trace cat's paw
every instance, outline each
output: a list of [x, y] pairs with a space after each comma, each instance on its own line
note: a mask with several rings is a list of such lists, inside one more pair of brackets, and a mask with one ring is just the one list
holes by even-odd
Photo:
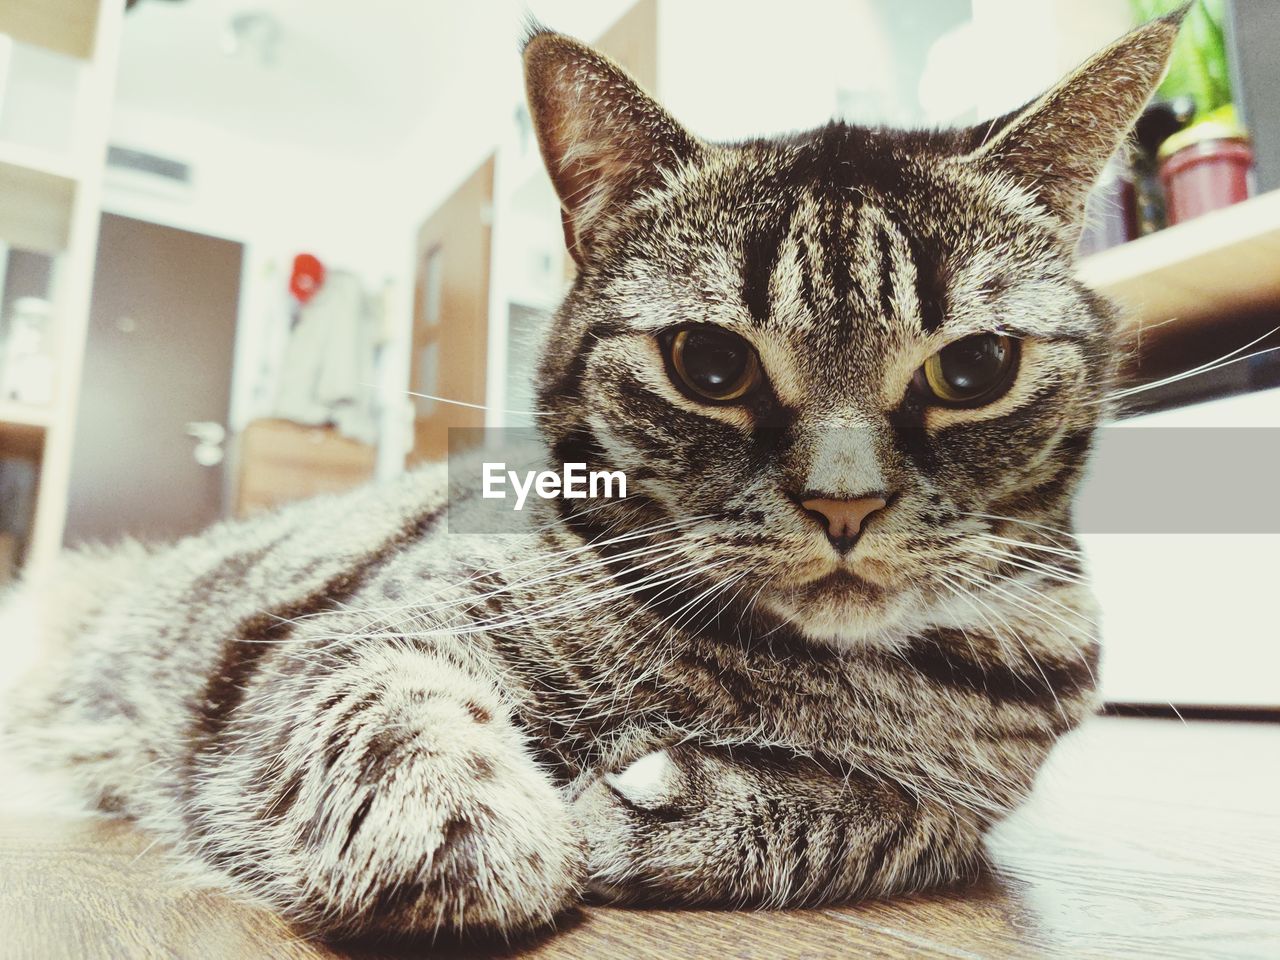
[[618, 772], [606, 772], [602, 778], [605, 784], [628, 805], [639, 809], [657, 810], [670, 805], [680, 796], [687, 783], [682, 772], [677, 766], [669, 751], [664, 749], [651, 752], [634, 761]]
[[587, 891], [594, 899], [610, 902], [625, 902], [648, 898], [655, 893], [666, 864], [659, 861], [660, 851], [671, 846], [673, 836], [696, 810], [705, 785], [690, 752], [674, 748], [647, 753], [621, 770], [607, 772], [583, 791], [574, 802], [574, 811], [587, 842]]
[[578, 899], [584, 872], [583, 844], [572, 813], [546, 774], [534, 763], [502, 702], [483, 684], [468, 677], [449, 675], [445, 664], [417, 674], [402, 669], [383, 678], [377, 696], [351, 697], [328, 706], [318, 725], [323, 735], [293, 745], [311, 750], [292, 785], [286, 775], [278, 798], [257, 821], [272, 832], [254, 836], [261, 857], [245, 866], [268, 881], [254, 886], [284, 913], [316, 932], [331, 935], [478, 933], [510, 934], [545, 924]]
[[[582, 877], [582, 848], [569, 811], [545, 775], [499, 731], [489, 732], [465, 707], [439, 735], [404, 744], [409, 756], [386, 770], [382, 779], [367, 790], [342, 829], [340, 821], [327, 847], [342, 843], [332, 869], [348, 878], [348, 889], [361, 892], [361, 919], [379, 930], [420, 932], [438, 930], [506, 933], [545, 924], [577, 897]], [[331, 873], [323, 882], [331, 887], [338, 878]]]

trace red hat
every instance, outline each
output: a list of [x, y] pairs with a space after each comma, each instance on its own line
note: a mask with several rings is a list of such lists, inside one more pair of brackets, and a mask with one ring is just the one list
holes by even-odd
[[326, 272], [324, 266], [317, 257], [308, 253], [297, 254], [294, 260], [293, 269], [289, 284], [289, 288], [294, 297], [301, 303], [306, 304], [323, 285]]

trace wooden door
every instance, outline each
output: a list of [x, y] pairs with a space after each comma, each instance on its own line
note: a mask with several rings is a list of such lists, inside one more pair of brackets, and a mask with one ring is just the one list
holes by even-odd
[[105, 213], [102, 219], [72, 460], [65, 543], [117, 539], [123, 535], [159, 540], [196, 532], [224, 515], [224, 462], [218, 456], [227, 444], [215, 442], [227, 427], [243, 246], [233, 242]]
[[[482, 406], [485, 401], [488, 333], [491, 216], [494, 193], [494, 158], [490, 155], [421, 226], [417, 244], [418, 261], [415, 297], [410, 389], [415, 392]], [[443, 459], [447, 455], [449, 427], [483, 427], [484, 411], [415, 396], [414, 448], [410, 456], [411, 462]]]

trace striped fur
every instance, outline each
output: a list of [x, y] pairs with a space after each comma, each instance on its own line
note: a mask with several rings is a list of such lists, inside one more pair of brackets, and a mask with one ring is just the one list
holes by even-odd
[[[513, 932], [545, 924], [585, 894], [618, 901], [783, 906], [893, 893], [966, 877], [980, 860], [982, 832], [1024, 799], [1051, 745], [1092, 710], [1097, 651], [1092, 602], [1071, 533], [1070, 504], [1112, 372], [1113, 310], [1072, 278], [1078, 197], [1155, 84], [1177, 25], [1169, 19], [1136, 31], [1022, 112], [970, 130], [909, 134], [837, 124], [782, 140], [714, 146], [687, 134], [607, 59], [564, 37], [537, 31], [525, 48], [534, 117], [581, 271], [546, 340], [538, 381], [548, 459], [626, 470], [632, 495], [618, 503], [540, 502], [534, 527], [507, 537], [448, 535], [449, 522], [475, 505], [447, 497], [443, 470], [428, 468], [391, 485], [308, 502], [167, 546], [71, 555], [49, 583], [24, 584], [4, 610], [49, 660], [20, 693], [15, 738], [38, 763], [64, 771], [90, 806], [135, 819], [227, 886], [324, 935]], [[657, 335], [689, 320], [736, 330], [757, 349], [768, 382], [746, 405], [705, 406], [672, 385]], [[1021, 339], [1014, 387], [989, 405], [957, 411], [923, 404], [906, 386], [925, 358], [956, 337], [994, 329]], [[790, 496], [797, 489], [851, 496], [870, 488], [894, 493], [847, 557], [838, 554]]]

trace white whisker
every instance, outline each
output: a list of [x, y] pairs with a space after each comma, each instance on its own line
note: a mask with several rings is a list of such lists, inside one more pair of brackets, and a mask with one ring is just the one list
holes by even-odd
[[1245, 356], [1237, 355], [1280, 331], [1280, 326], [1276, 326], [1249, 342], [1217, 358], [1187, 370], [1153, 382], [1134, 386], [1115, 391], [1108, 395], [1103, 402], [1110, 402], [1177, 382], [1187, 378], [1215, 371], [1229, 365], [1280, 350], [1280, 347], [1270, 347]]
[[404, 391], [409, 396], [425, 399], [466, 408], [487, 411], [491, 411], [512, 415], [536, 417], [553, 416], [554, 414], [546, 412], [514, 410], [488, 407], [487, 405], [455, 400], [439, 396], [411, 391]]

